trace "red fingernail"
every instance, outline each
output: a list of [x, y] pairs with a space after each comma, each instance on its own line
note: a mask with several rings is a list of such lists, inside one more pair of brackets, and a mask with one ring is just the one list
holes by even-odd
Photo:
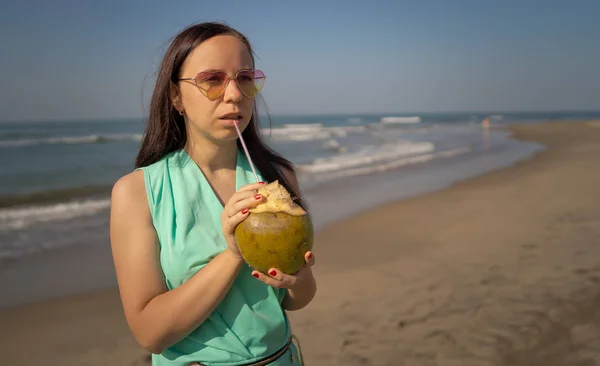
[[264, 182], [259, 182], [259, 185], [263, 185], [266, 183]]
[[256, 277], [254, 278], [259, 278], [259, 275], [257, 273], [253, 273], [252, 276]]
[[246, 214], [248, 211], [247, 207], [246, 209], [245, 207], [241, 212], [242, 214]]
[[253, 197], [257, 200], [261, 199], [262, 195], [261, 197], [261, 194], [257, 194]]
[[272, 276], [275, 276], [277, 274], [276, 270], [272, 270], [268, 273]]
[[312, 256], [312, 253], [309, 253], [307, 257], [308, 257], [308, 259], [312, 258], [313, 254]]

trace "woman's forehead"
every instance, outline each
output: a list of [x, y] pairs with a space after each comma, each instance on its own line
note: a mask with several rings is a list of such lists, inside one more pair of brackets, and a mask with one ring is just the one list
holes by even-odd
[[183, 69], [192, 68], [197, 71], [210, 70], [236, 71], [240, 69], [247, 69], [253, 67], [253, 61], [247, 46], [240, 40], [234, 36], [226, 35], [213, 37], [200, 44], [190, 54], [184, 63]]

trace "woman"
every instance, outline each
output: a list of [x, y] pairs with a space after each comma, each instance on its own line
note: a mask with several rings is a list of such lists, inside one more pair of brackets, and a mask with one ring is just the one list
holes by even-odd
[[[255, 98], [264, 83], [264, 74], [255, 69], [252, 49], [246, 37], [226, 25], [215, 23], [203, 23], [186, 28], [174, 38], [161, 63], [151, 103], [148, 123], [136, 162], [136, 170], [120, 178], [113, 187], [111, 213], [111, 243], [119, 288], [127, 322], [138, 342], [152, 354], [153, 365], [296, 365], [300, 362], [285, 311], [301, 309], [311, 301], [317, 289], [311, 269], [315, 259], [311, 251], [305, 254], [306, 264], [296, 275], [287, 275], [274, 268], [265, 273], [254, 271], [244, 262], [236, 246], [233, 230], [248, 214], [248, 209], [256, 206], [264, 199], [255, 192], [259, 187], [239, 143], [234, 124], [238, 124], [261, 180], [268, 182], [279, 180], [293, 197], [301, 195], [292, 164], [268, 148], [259, 137]], [[304, 208], [301, 197], [297, 202]]]

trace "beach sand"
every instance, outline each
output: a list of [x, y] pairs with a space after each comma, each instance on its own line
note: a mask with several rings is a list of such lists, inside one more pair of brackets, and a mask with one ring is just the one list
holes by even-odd
[[[549, 147], [532, 158], [509, 167], [458, 183], [446, 189], [422, 196], [388, 204], [328, 226], [317, 233], [315, 273], [318, 277], [319, 291], [314, 301], [302, 311], [290, 313], [295, 333], [299, 337], [307, 365], [440, 365], [583, 366], [600, 365], [600, 122], [554, 123], [517, 125], [510, 128], [518, 139], [541, 142]], [[149, 365], [147, 354], [136, 344], [126, 325], [116, 289], [8, 309], [0, 311], [0, 347], [2, 365]]]

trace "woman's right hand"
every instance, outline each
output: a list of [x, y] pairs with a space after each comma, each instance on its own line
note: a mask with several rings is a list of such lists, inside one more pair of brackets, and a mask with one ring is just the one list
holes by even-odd
[[258, 188], [264, 185], [264, 181], [243, 186], [236, 192], [232, 196], [225, 205], [221, 216], [222, 230], [228, 245], [228, 248], [232, 253], [242, 258], [235, 241], [234, 231], [237, 225], [243, 221], [248, 215], [248, 210], [263, 202], [264, 197], [256, 192]]

